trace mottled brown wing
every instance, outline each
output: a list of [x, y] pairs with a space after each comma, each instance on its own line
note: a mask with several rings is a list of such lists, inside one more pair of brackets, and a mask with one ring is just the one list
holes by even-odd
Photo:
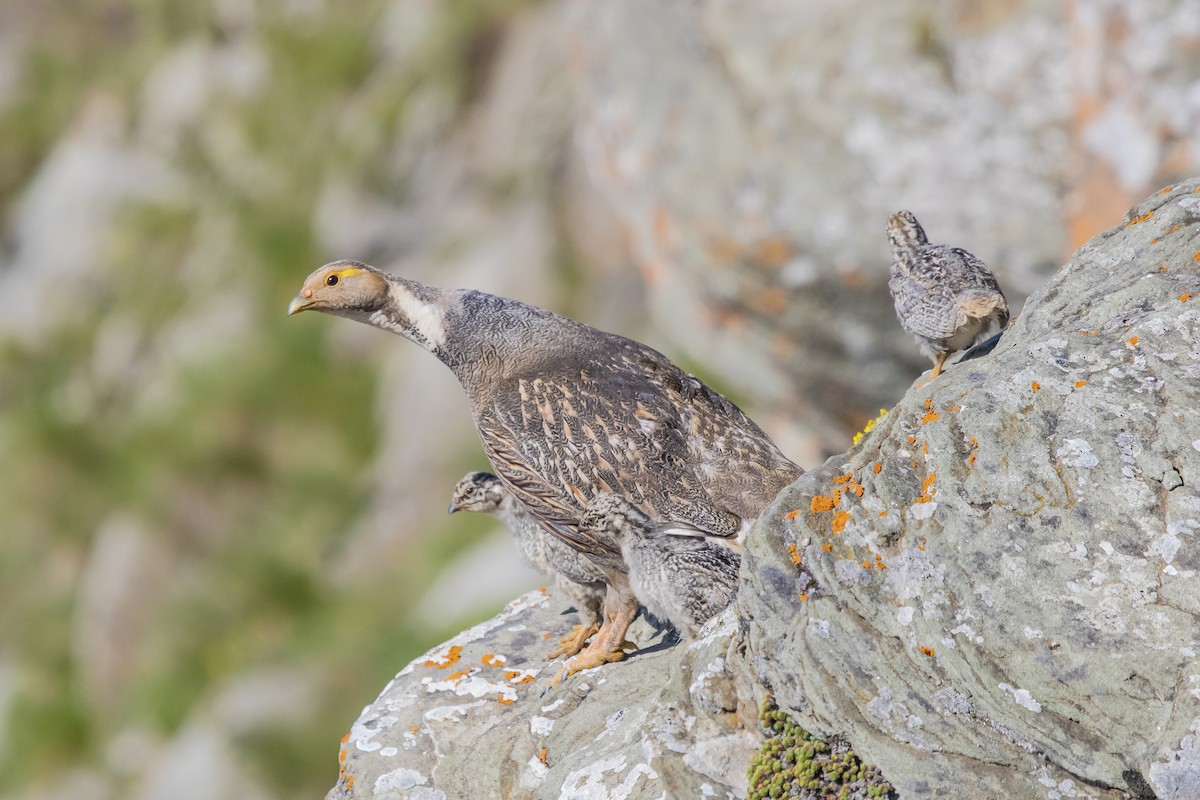
[[[479, 425], [484, 447], [495, 469], [520, 501], [547, 529], [583, 551], [594, 554], [611, 553], [612, 549], [580, 532], [576, 526], [589, 501], [602, 491], [620, 494], [650, 514], [657, 525], [687, 527], [714, 536], [735, 536], [741, 519], [713, 502], [695, 473], [685, 418], [690, 413], [686, 402], [680, 405], [678, 369], [652, 351], [648, 354], [617, 352], [592, 359], [586, 368], [540, 365], [538, 377], [514, 377], [494, 395], [492, 405], [479, 411]], [[670, 369], [654, 362], [654, 355]]]

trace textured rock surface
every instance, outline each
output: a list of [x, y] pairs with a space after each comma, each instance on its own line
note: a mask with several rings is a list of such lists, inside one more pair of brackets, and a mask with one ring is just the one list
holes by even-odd
[[1155, 195], [1129, 212], [1126, 223], [1093, 239], [1036, 295], [990, 357], [960, 364], [930, 385], [912, 391], [859, 446], [805, 475], [765, 514], [747, 548], [739, 613], [750, 619], [750, 662], [802, 724], [820, 735], [842, 734], [906, 796], [959, 796], [969, 781], [973, 796], [1117, 797], [1123, 794], [1179, 798], [1200, 796], [1196, 735], [1200, 725], [1196, 656], [1200, 633], [1200, 267], [1200, 180]]
[[617, 668], [584, 671], [553, 690], [547, 687], [561, 662], [546, 663], [543, 654], [577, 617], [563, 615], [563, 602], [540, 590], [517, 599], [498, 616], [463, 633], [410, 663], [363, 713], [343, 743], [341, 777], [328, 799], [359, 797], [418, 800], [477, 797], [533, 798], [538, 797], [618, 798], [701, 797], [739, 797], [746, 792], [746, 766], [760, 743], [759, 736], [738, 727], [738, 693], [727, 667], [737, 628], [732, 612], [713, 620], [697, 642], [667, 647], [645, 621], [636, 622], [630, 638], [646, 648]]
[[859, 445], [803, 476], [767, 511], [746, 543], [737, 616], [730, 612], [695, 646], [652, 649], [620, 664], [588, 672], [541, 696], [551, 670], [540, 658], [545, 633], [563, 633], [571, 622], [537, 592], [408, 666], [358, 721], [345, 744], [342, 779], [329, 797], [452, 798], [487, 790], [511, 797], [661, 797], [739, 796], [755, 741], [747, 707], [768, 691], [813, 734], [848, 742], [905, 797], [1200, 797], [1200, 670], [1195, 667], [1200, 631], [1200, 199], [1199, 178], [1155, 195], [1131, 211], [1125, 224], [1095, 238], [1037, 294], [991, 355], [958, 363], [931, 385], [914, 388]]

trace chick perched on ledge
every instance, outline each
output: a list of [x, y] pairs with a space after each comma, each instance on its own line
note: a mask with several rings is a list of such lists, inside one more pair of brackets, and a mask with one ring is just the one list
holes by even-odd
[[580, 524], [581, 529], [598, 538], [611, 541], [619, 546], [628, 569], [629, 582], [637, 599], [655, 616], [671, 623], [684, 639], [695, 639], [698, 631], [705, 623], [725, 609], [736, 597], [740, 557], [730, 549], [696, 536], [675, 535], [655, 529], [649, 517], [622, 496], [607, 493], [600, 495], [591, 502]]
[[574, 655], [582, 649], [587, 639], [599, 629], [601, 605], [606, 591], [604, 575], [585, 555], [549, 533], [526, 511], [516, 501], [495, 475], [483, 472], [471, 472], [460, 479], [454, 488], [448, 512], [469, 511], [489, 514], [504, 523], [510, 530], [518, 549], [528, 564], [544, 574], [553, 577], [557, 586], [573, 601], [582, 621], [574, 627], [571, 634], [561, 639], [559, 647], [549, 654], [548, 658]]
[[968, 348], [984, 334], [989, 336], [1007, 326], [1009, 319], [1007, 303], [993, 273], [979, 258], [960, 248], [930, 244], [923, 228], [911, 212], [899, 211], [889, 218], [887, 229], [893, 255], [889, 288], [901, 326], [915, 338], [923, 353], [935, 362], [930, 380], [941, 374], [944, 363], [951, 354]]

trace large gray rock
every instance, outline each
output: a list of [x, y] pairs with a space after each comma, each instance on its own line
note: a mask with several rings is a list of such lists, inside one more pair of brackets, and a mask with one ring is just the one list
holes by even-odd
[[[652, 646], [624, 662], [583, 673], [547, 692], [554, 668], [541, 658], [551, 636], [565, 633], [572, 620], [544, 593], [534, 593], [408, 665], [363, 714], [344, 743], [342, 776], [329, 798], [629, 798], [741, 796], [756, 740], [750, 707], [767, 693], [815, 735], [845, 739], [905, 797], [1192, 798], [1200, 796], [1200, 598], [1200, 271], [1200, 178], [1158, 193], [1130, 212], [1125, 225], [1096, 237], [1038, 293], [992, 353], [953, 365], [932, 384], [913, 388], [862, 443], [802, 477], [765, 512], [746, 544], [739, 601], [694, 645]], [[657, 641], [644, 627], [634, 637], [644, 645]]]
[[749, 620], [750, 664], [803, 725], [819, 734], [842, 734], [906, 796], [962, 796], [967, 784], [972, 797], [1200, 797], [1200, 668], [1195, 661], [1200, 639], [1200, 285], [1200, 179], [1155, 195], [1129, 212], [1125, 225], [1095, 237], [1036, 295], [990, 357], [958, 364], [930, 385], [914, 389], [859, 446], [806, 474], [765, 513], [747, 547], [739, 612]]
[[540, 589], [515, 600], [500, 615], [466, 631], [408, 664], [362, 714], [343, 743], [341, 777], [327, 798], [369, 797], [390, 800], [444, 800], [458, 798], [616, 798], [653, 800], [669, 788], [671, 797], [737, 797], [745, 795], [747, 764], [760, 743], [755, 735], [738, 727], [738, 694], [728, 667], [731, 644], [740, 639], [732, 610], [711, 622], [698, 642], [668, 646], [644, 620], [635, 624], [629, 638], [644, 648], [624, 663], [582, 672], [553, 690], [548, 684], [562, 662], [546, 663], [544, 656], [556, 637], [567, 633], [576, 616], [563, 616], [564, 601]]

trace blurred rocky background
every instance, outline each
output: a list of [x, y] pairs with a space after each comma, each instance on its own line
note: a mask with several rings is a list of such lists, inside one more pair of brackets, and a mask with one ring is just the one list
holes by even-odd
[[4, 0], [0, 15], [0, 797], [27, 800], [289, 798], [322, 795], [336, 774], [337, 741], [386, 680], [415, 654], [538, 582], [517, 568], [505, 537], [487, 521], [443, 513], [455, 478], [484, 464], [454, 378], [430, 357], [393, 336], [337, 319], [283, 316], [288, 301], [313, 266], [350, 256], [433, 283], [474, 287], [521, 298], [651, 343], [740, 401], [804, 467], [835, 451], [929, 365], [895, 323], [886, 290], [885, 215], [903, 206], [917, 213], [934, 239], [967, 247], [994, 267], [1015, 309], [1088, 235], [1119, 222], [1127, 206], [1158, 186], [1200, 171], [1200, 6], [1191, 0], [850, 0], [843, 2], [412, 0]]

